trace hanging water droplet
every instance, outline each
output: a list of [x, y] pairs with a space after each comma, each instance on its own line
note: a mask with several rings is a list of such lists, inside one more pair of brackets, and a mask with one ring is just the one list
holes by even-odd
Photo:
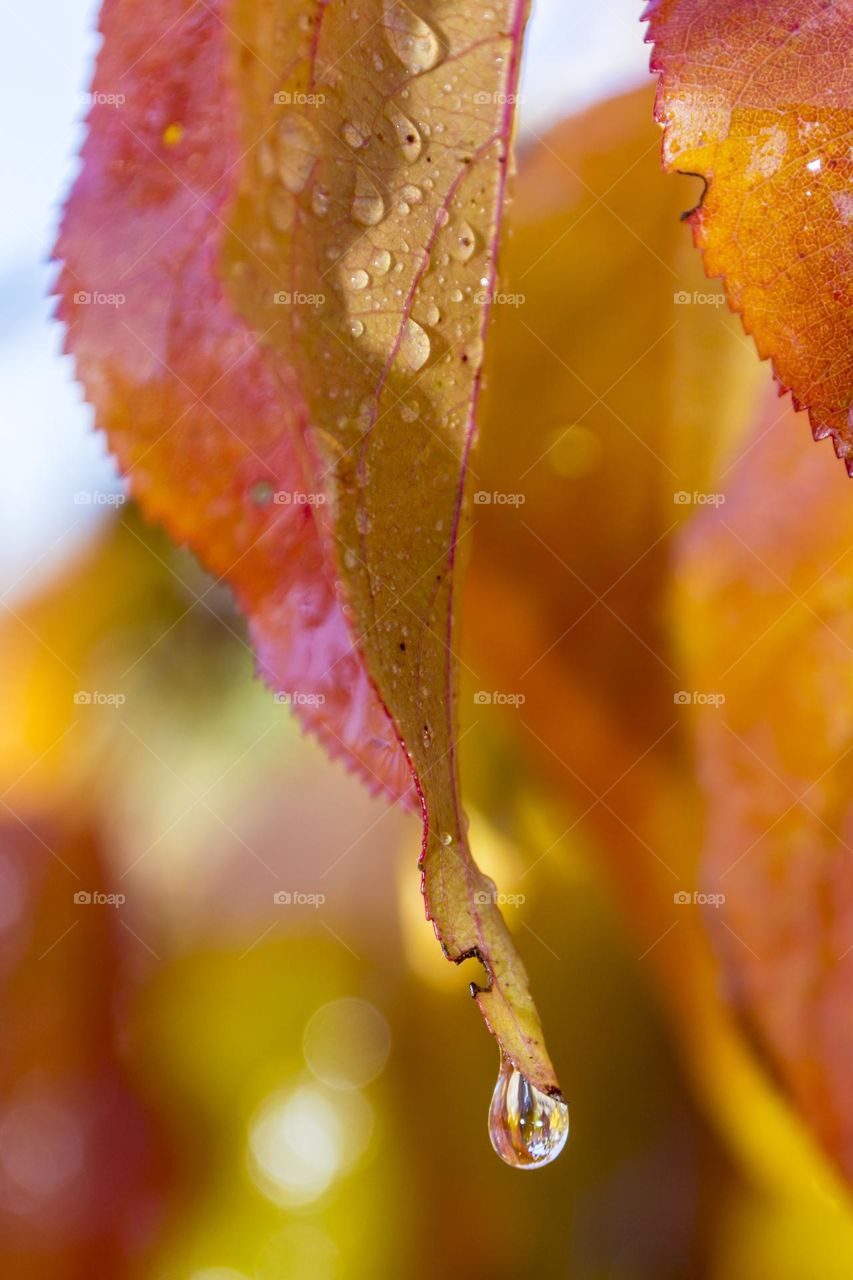
[[390, 268], [392, 261], [391, 255], [389, 251], [385, 249], [379, 249], [373, 256], [371, 263], [371, 267], [377, 274], [382, 275], [386, 274]]
[[437, 34], [417, 14], [399, 0], [384, 0], [384, 24], [386, 36], [391, 47], [410, 74], [417, 75], [433, 68], [439, 60], [441, 51]]
[[410, 319], [405, 322], [401, 343], [401, 352], [412, 371], [416, 372], [421, 369], [429, 357], [431, 348], [429, 337], [419, 324]]
[[319, 148], [319, 139], [313, 127], [303, 117], [294, 115], [283, 118], [279, 123], [276, 130], [277, 154], [277, 168], [280, 179], [289, 192], [297, 195], [304, 189], [316, 161]]
[[417, 128], [408, 117], [404, 114], [391, 102], [386, 106], [385, 114], [394, 129], [398, 144], [405, 160], [412, 163], [418, 159], [421, 151], [421, 138]]
[[378, 224], [385, 215], [385, 205], [381, 194], [370, 178], [363, 170], [359, 169], [356, 176], [355, 190], [351, 208], [351, 216], [354, 222], [364, 226], [372, 226]]
[[473, 254], [476, 246], [476, 235], [468, 223], [463, 221], [455, 225], [452, 229], [448, 247], [451, 254], [457, 261], [464, 262], [468, 261]]
[[359, 291], [367, 287], [369, 283], [369, 278], [367, 272], [362, 269], [358, 269], [349, 273], [348, 280], [348, 287], [354, 291]]
[[569, 1134], [569, 1112], [567, 1104], [560, 1098], [549, 1096], [538, 1089], [507, 1059], [502, 1057], [501, 1068], [492, 1098], [489, 1114], [489, 1132], [492, 1146], [501, 1159], [516, 1168], [525, 1169], [542, 1167], [556, 1159], [562, 1151]]

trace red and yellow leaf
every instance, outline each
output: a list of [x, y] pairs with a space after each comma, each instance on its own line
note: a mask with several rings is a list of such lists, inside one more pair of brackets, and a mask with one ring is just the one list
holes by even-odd
[[[476, 998], [505, 1055], [544, 1092], [559, 1092], [525, 976], [488, 882], [471, 859], [461, 803], [456, 746], [456, 599], [469, 516], [466, 483], [503, 200], [526, 0], [504, 0], [487, 11], [439, 0], [412, 9], [396, 0], [369, 0], [356, 11], [341, 3], [220, 4], [187, 11], [175, 0], [150, 6], [142, 24], [127, 0], [107, 0], [95, 90], [105, 97], [123, 91], [126, 107], [97, 106], [61, 237], [63, 314], [83, 382], [140, 503], [235, 587], [265, 673], [276, 686], [300, 695], [303, 720], [390, 794], [412, 799], [411, 775], [424, 811], [423, 878], [428, 912], [449, 958], [480, 957], [489, 979]], [[121, 307], [93, 306], [94, 293], [124, 295]]]
[[815, 438], [832, 437], [836, 452], [853, 475], [853, 326], [851, 320], [853, 297], [853, 75], [850, 64], [853, 24], [852, 0], [800, 0], [774, 4], [760, 0], [651, 0], [644, 14], [654, 51], [651, 67], [661, 75], [655, 115], [665, 127], [663, 153], [665, 168], [702, 175], [707, 186], [702, 200], [689, 217], [709, 275], [724, 277], [729, 301], [755, 339], [760, 358], [770, 358], [781, 387], [792, 391], [796, 408], [807, 408]]

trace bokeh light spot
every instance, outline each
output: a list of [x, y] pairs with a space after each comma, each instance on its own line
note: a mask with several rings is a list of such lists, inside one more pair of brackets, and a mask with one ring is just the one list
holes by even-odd
[[378, 1009], [367, 1001], [355, 998], [343, 998], [321, 1005], [306, 1024], [303, 1040], [303, 1050], [306, 1062], [313, 1074], [326, 1085], [336, 1089], [360, 1089], [379, 1075], [385, 1066], [390, 1048], [391, 1037], [387, 1022]]

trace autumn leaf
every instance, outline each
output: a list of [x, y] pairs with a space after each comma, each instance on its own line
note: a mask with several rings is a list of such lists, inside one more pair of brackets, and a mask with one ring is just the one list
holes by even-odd
[[266, 678], [294, 700], [304, 723], [335, 753], [342, 752], [376, 788], [424, 807], [423, 885], [429, 914], [448, 958], [480, 957], [488, 978], [476, 999], [505, 1056], [545, 1093], [559, 1093], [525, 975], [488, 882], [471, 859], [460, 795], [456, 725], [458, 580], [469, 521], [466, 481], [496, 258], [526, 2], [506, 0], [484, 13], [438, 0], [416, 11], [395, 0], [369, 0], [356, 13], [342, 4], [212, 5], [186, 11], [177, 0], [164, 0], [140, 17], [125, 0], [107, 0], [83, 170], [70, 199], [57, 252], [63, 263], [60, 307], [81, 379], [140, 504], [234, 587]]
[[725, 505], [704, 511], [684, 533], [678, 557], [678, 623], [690, 665], [691, 687], [719, 691], [725, 700], [718, 713], [696, 716], [696, 756], [705, 803], [702, 875], [725, 895], [724, 925], [713, 933], [733, 1003], [800, 1108], [849, 1179], [853, 1174], [853, 1108], [848, 1085], [853, 1039], [853, 877], [851, 873], [853, 704], [850, 551], [853, 525], [840, 474], [827, 470], [811, 450], [790, 449], [788, 418], [767, 410], [756, 422], [753, 440], [761, 446], [745, 449], [732, 471]]
[[700, 174], [707, 184], [704, 196], [689, 218], [709, 276], [724, 276], [730, 304], [754, 336], [761, 359], [770, 358], [782, 390], [791, 389], [796, 407], [807, 409], [815, 439], [831, 436], [836, 452], [853, 475], [851, 280], [853, 275], [851, 126], [853, 115], [849, 52], [853, 35], [853, 6], [849, 0], [813, 0], [772, 4], [754, 0], [651, 0], [644, 13], [654, 51], [650, 66], [661, 75], [655, 115], [664, 126], [663, 158], [666, 169]]

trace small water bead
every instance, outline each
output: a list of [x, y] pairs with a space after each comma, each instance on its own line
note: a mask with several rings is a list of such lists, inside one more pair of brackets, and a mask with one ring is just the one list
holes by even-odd
[[400, 194], [403, 200], [410, 205], [414, 205], [423, 201], [423, 190], [414, 184], [409, 183], [402, 188]]
[[328, 191], [324, 188], [316, 185], [313, 189], [311, 199], [311, 206], [314, 213], [317, 217], [324, 217], [328, 212], [330, 196]]
[[372, 397], [366, 396], [360, 402], [358, 408], [358, 415], [355, 423], [361, 432], [366, 432], [370, 427], [372, 423], [375, 409], [375, 402]]
[[386, 105], [385, 114], [394, 130], [398, 144], [405, 160], [412, 163], [419, 158], [422, 145], [420, 135], [417, 128], [408, 117], [395, 106], [393, 102]]
[[401, 343], [401, 351], [405, 360], [413, 372], [419, 371], [429, 358], [431, 348], [429, 336], [416, 321], [410, 319], [405, 322]]
[[277, 158], [276, 164], [279, 177], [287, 190], [294, 194], [299, 194], [305, 187], [315, 164], [319, 149], [319, 139], [315, 130], [303, 117], [294, 115], [283, 118], [279, 123], [276, 130]]
[[360, 319], [354, 318], [350, 324], [350, 332], [353, 337], [360, 337], [364, 332], [364, 324]]
[[465, 344], [460, 355], [461, 360], [465, 363], [470, 364], [476, 368], [482, 363], [484, 347], [481, 337], [477, 337]]
[[457, 261], [466, 262], [472, 257], [476, 247], [476, 235], [468, 223], [463, 221], [455, 225], [452, 229], [448, 247], [451, 254]]
[[385, 204], [381, 194], [371, 179], [363, 170], [359, 169], [356, 178], [356, 184], [351, 209], [352, 220], [362, 226], [372, 226], [378, 224], [385, 215]]
[[450, 847], [453, 843], [453, 835], [448, 832], [441, 832], [439, 836], [439, 842], [444, 847]]
[[441, 53], [439, 40], [433, 29], [406, 5], [397, 0], [384, 0], [384, 29], [390, 46], [411, 75], [417, 75], [432, 69], [439, 61]]
[[543, 1167], [559, 1157], [569, 1135], [569, 1108], [561, 1098], [549, 1096], [538, 1089], [506, 1058], [502, 1058], [501, 1067], [489, 1110], [489, 1132], [492, 1146], [501, 1159], [515, 1168], [528, 1169]]
[[271, 226], [277, 231], [284, 232], [290, 230], [294, 221], [295, 202], [290, 192], [278, 190], [271, 195], [268, 204], [268, 209]]
[[431, 302], [424, 307], [423, 313], [426, 323], [433, 326], [439, 323], [441, 317], [439, 309], [435, 304]]
[[342, 127], [341, 133], [344, 140], [351, 148], [358, 149], [364, 146], [368, 140], [368, 134], [364, 127], [354, 122], [346, 121]]
[[380, 249], [375, 252], [371, 261], [371, 267], [377, 274], [382, 275], [386, 274], [392, 265], [392, 260], [390, 252], [386, 249]]
[[369, 277], [366, 271], [362, 269], [358, 269], [349, 273], [348, 282], [348, 287], [354, 291], [359, 291], [365, 289], [369, 283]]

